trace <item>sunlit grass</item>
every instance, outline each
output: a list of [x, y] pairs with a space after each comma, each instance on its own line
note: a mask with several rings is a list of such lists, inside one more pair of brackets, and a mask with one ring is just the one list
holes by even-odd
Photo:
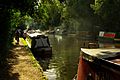
[[25, 45], [23, 46], [27, 46], [27, 45], [26, 41], [22, 38], [20, 38], [20, 41]]
[[14, 37], [13, 40], [12, 44], [15, 45], [16, 41]]
[[[27, 45], [26, 41], [22, 38], [19, 38], [20, 42], [21, 43], [25, 45], [23, 46], [27, 46]], [[13, 38], [13, 40], [12, 44], [15, 45], [16, 45], [17, 40], [16, 42], [15, 38]]]
[[[43, 73], [43, 70], [41, 66], [40, 67], [39, 63], [35, 58], [30, 50], [31, 49], [27, 49], [29, 53], [29, 57], [30, 56], [33, 63], [33, 67], [39, 68], [41, 72], [42, 71]], [[21, 42], [25, 45], [23, 46], [28, 46], [26, 41], [22, 38], [20, 38]], [[47, 75], [42, 74], [42, 80], [48, 80], [46, 76]]]

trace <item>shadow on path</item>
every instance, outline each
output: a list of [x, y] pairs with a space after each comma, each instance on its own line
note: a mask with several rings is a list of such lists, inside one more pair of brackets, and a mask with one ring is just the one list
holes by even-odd
[[7, 59], [1, 62], [0, 67], [0, 80], [19, 80], [18, 77], [19, 77], [19, 73], [12, 73], [12, 69], [13, 71], [12, 66], [13, 65], [18, 63], [18, 61], [16, 60], [18, 56], [15, 54], [13, 54], [15, 53], [11, 50], [17, 48], [18, 46], [17, 45], [13, 45], [13, 46], [9, 52], [7, 56]]
[[0, 80], [47, 80], [44, 74], [43, 75], [43, 71], [41, 67], [36, 64], [36, 60], [33, 58], [31, 57], [33, 57], [32, 53], [29, 52], [28, 47], [27, 49], [24, 45], [23, 47], [20, 43], [20, 45], [13, 45], [13, 46], [9, 51], [9, 53], [6, 60], [2, 65], [1, 67], [0, 65]]

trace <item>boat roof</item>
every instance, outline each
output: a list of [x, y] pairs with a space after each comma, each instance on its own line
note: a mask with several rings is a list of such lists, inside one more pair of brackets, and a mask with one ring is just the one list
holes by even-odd
[[105, 48], [91, 49], [81, 48], [81, 50], [82, 52], [91, 56], [99, 58], [103, 58], [104, 59], [105, 58], [114, 57], [118, 55], [120, 55], [120, 49], [116, 48]]
[[27, 33], [28, 36], [32, 37], [36, 37], [42, 35], [43, 36], [47, 36], [43, 33]]

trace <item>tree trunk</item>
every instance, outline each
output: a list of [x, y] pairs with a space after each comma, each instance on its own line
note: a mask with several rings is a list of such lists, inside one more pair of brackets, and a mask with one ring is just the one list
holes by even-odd
[[[8, 51], [7, 44], [8, 44], [8, 32], [9, 32], [10, 24], [9, 25], [10, 17], [9, 16], [10, 16], [10, 14], [9, 12], [8, 9], [5, 8], [2, 8], [0, 9], [0, 61], [2, 59], [4, 60], [7, 53], [7, 52]], [[1, 61], [0, 62], [1, 62]]]

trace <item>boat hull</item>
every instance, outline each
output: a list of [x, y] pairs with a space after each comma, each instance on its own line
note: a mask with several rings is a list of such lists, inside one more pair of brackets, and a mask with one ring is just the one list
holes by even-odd
[[[77, 80], [119, 80], [120, 78], [120, 64], [116, 63], [115, 64], [112, 60], [116, 58], [119, 58], [120, 58], [120, 57], [116, 57], [116, 55], [113, 55], [114, 54], [120, 54], [118, 53], [120, 50], [118, 49], [84, 49], [86, 50], [82, 49], [80, 58], [78, 68], [77, 76]], [[101, 55], [100, 53], [101, 51]], [[113, 58], [114, 56], [115, 58]], [[120, 55], [117, 55], [118, 56]]]

